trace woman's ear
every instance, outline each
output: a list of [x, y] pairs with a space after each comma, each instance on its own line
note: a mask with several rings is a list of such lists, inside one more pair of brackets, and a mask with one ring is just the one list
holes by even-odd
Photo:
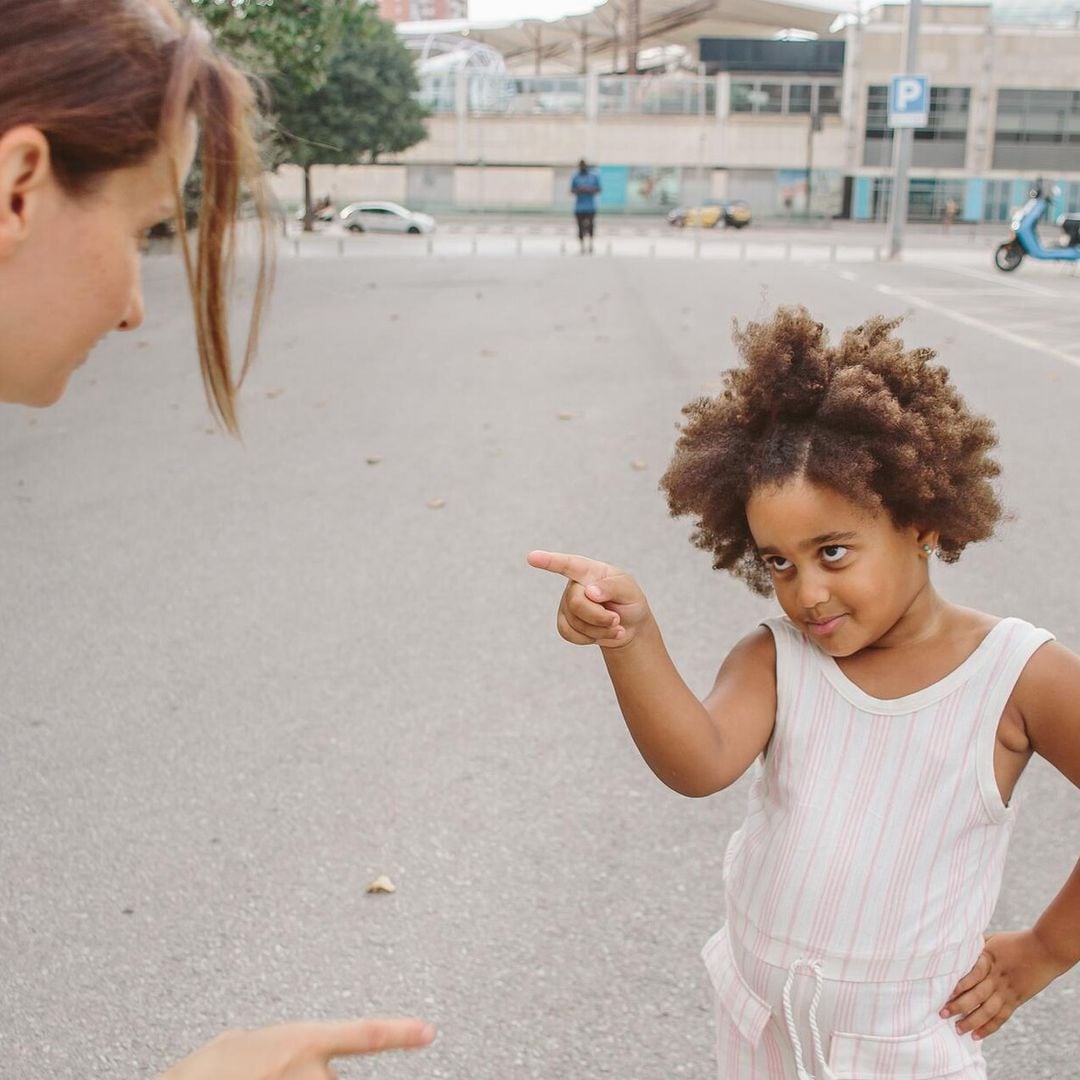
[[30, 125], [19, 125], [0, 135], [0, 260], [9, 257], [29, 233], [39, 197], [53, 177], [48, 141], [40, 130]]

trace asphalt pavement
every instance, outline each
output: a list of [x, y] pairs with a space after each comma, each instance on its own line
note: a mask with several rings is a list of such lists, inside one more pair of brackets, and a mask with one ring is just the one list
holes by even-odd
[[[431, 1050], [341, 1065], [342, 1076], [660, 1080], [713, 1077], [710, 994], [698, 950], [720, 923], [722, 851], [744, 808], [744, 786], [703, 801], [680, 798], [651, 777], [626, 734], [597, 655], [562, 643], [553, 628], [560, 583], [524, 564], [531, 547], [579, 551], [631, 568], [647, 591], [677, 662], [692, 686], [705, 692], [727, 647], [773, 607], [712, 570], [657, 492], [683, 402], [714, 389], [731, 358], [730, 323], [800, 301], [836, 332], [876, 312], [907, 313], [906, 340], [936, 348], [970, 402], [999, 422], [1004, 499], [1016, 518], [936, 578], [950, 599], [1045, 626], [1080, 649], [1074, 552], [1079, 549], [1080, 281], [1040, 266], [1001, 276], [961, 241], [897, 265], [780, 249], [714, 259], [625, 247], [590, 258], [544, 250], [428, 253], [405, 237], [352, 248], [284, 249], [262, 354], [243, 390], [243, 444], [221, 435], [209, 420], [197, 375], [181, 269], [170, 255], [146, 260], [146, 325], [102, 344], [54, 410], [0, 407], [0, 529], [4, 538], [0, 668], [0, 1076], [14, 1080], [148, 1076], [223, 1028], [301, 1016], [421, 1014], [441, 1029]], [[1020, 785], [1025, 797], [994, 927], [1029, 926], [1064, 881], [1077, 854], [1080, 796], [1058, 773], [1036, 760]], [[1080, 972], [1074, 971], [1020, 1011], [985, 1047], [994, 1080], [1080, 1076]], [[397, 885], [393, 895], [365, 892], [380, 874]]]

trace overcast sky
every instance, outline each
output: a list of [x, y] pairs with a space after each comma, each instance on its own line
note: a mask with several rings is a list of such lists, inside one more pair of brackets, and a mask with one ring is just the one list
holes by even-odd
[[[579, 13], [589, 10], [597, 4], [600, 0], [469, 0], [470, 17], [476, 19], [509, 19], [535, 17], [551, 19], [572, 13]], [[800, 0], [805, 6], [832, 9], [852, 8], [855, 4], [849, 0]]]

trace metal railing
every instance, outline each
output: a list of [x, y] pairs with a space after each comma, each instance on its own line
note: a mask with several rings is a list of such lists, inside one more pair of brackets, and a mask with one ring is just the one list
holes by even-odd
[[[464, 112], [473, 115], [586, 115], [589, 110], [590, 76], [517, 76], [479, 72], [422, 75], [417, 100], [434, 113]], [[717, 99], [716, 79], [670, 75], [666, 76], [627, 76], [595, 77], [596, 113], [604, 115], [697, 115], [702, 111], [702, 94], [706, 113], [715, 114]]]
[[704, 95], [704, 112], [711, 115], [716, 109], [716, 79], [693, 77], [600, 77], [598, 81], [598, 110], [599, 114], [636, 115], [698, 115], [702, 112]]

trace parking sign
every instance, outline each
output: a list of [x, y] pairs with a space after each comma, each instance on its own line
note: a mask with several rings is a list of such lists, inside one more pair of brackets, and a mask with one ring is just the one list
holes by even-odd
[[890, 82], [888, 116], [888, 126], [895, 128], [915, 128], [928, 126], [930, 88], [928, 75], [896, 75], [891, 78]]

